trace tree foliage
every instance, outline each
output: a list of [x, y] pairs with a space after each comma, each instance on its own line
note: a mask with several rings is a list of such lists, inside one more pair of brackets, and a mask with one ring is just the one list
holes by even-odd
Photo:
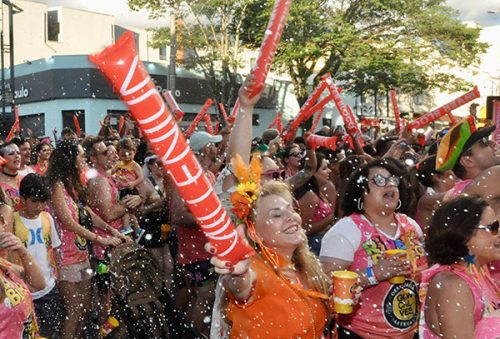
[[[331, 72], [337, 80], [344, 80], [346, 89], [359, 95], [379, 92], [394, 88], [407, 93], [421, 93], [432, 88], [459, 90], [470, 84], [447, 72], [447, 68], [469, 66], [478, 60], [478, 56], [488, 45], [478, 42], [479, 29], [467, 27], [458, 20], [458, 13], [446, 5], [444, 0], [294, 0], [274, 65], [291, 75], [298, 99], [301, 104], [307, 99], [307, 81], [313, 74], [317, 74], [316, 83], [324, 73]], [[256, 48], [259, 44], [272, 7], [273, 0], [261, 1], [254, 0], [248, 10], [255, 15], [245, 18], [242, 35], [245, 43]]]
[[[450, 90], [461, 90], [470, 85], [447, 70], [453, 67], [467, 67], [475, 63], [488, 45], [478, 42], [480, 29], [467, 27], [459, 21], [457, 12], [446, 5], [445, 0], [294, 0], [272, 68], [290, 74], [299, 103], [303, 104], [307, 98], [310, 80], [314, 75], [316, 84], [321, 76], [329, 72], [337, 79], [344, 81], [343, 87], [348, 91], [361, 95], [374, 94], [396, 88], [401, 92], [416, 94], [435, 88]], [[233, 97], [234, 82], [241, 51], [241, 43], [251, 48], [259, 48], [275, 0], [196, 0], [190, 1], [168, 0], [129, 0], [130, 7], [134, 9], [147, 8], [153, 16], [163, 15], [169, 6], [175, 8], [180, 17], [184, 19], [179, 31], [179, 45], [193, 51], [193, 55], [183, 60], [185, 65], [203, 70], [207, 79], [212, 80], [215, 97], [223, 101]], [[153, 46], [165, 46], [169, 40], [168, 28], [156, 30], [152, 42]]]
[[[135, 11], [143, 8], [148, 10], [151, 18], [157, 18], [166, 15], [169, 11], [173, 11], [177, 20], [176, 28], [177, 44], [184, 54], [179, 63], [189, 69], [194, 69], [203, 73], [210, 89], [209, 97], [225, 104], [233, 104], [237, 94], [238, 83], [242, 82], [238, 79], [237, 70], [239, 65], [241, 49], [239, 34], [239, 25], [241, 25], [241, 18], [245, 16], [249, 1], [241, 0], [196, 0], [190, 1], [168, 0], [128, 0], [129, 7]], [[163, 47], [170, 44], [170, 27], [163, 27], [158, 29], [153, 29], [150, 45], [155, 48]]]

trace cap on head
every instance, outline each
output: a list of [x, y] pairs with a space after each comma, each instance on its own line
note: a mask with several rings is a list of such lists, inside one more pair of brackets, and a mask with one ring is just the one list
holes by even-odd
[[451, 128], [441, 141], [438, 148], [436, 160], [436, 169], [439, 173], [453, 168], [464, 152], [469, 149], [476, 142], [481, 139], [490, 135], [496, 127], [494, 126], [484, 128], [477, 130], [474, 121], [474, 117], [468, 116]]
[[189, 139], [189, 144], [191, 148], [194, 152], [198, 152], [202, 150], [204, 148], [210, 143], [217, 143], [222, 141], [223, 137], [220, 135], [212, 135], [206, 132], [202, 131], [198, 132], [196, 132], [192, 134], [192, 135]]

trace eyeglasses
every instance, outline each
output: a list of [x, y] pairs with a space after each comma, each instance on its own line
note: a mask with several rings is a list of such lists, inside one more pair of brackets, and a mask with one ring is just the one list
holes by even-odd
[[289, 157], [300, 157], [300, 158], [302, 157], [302, 153], [291, 153], [290, 152]]
[[381, 175], [377, 175], [370, 179], [370, 180], [374, 182], [376, 186], [381, 187], [385, 187], [390, 183], [394, 184], [395, 186], [399, 186], [400, 182], [400, 178], [397, 176], [391, 175], [393, 176], [387, 177], [385, 177]]
[[284, 180], [286, 177], [286, 175], [285, 170], [269, 170], [264, 173], [264, 175], [274, 180], [280, 180], [280, 179]]
[[476, 229], [485, 230], [489, 232], [493, 235], [497, 235], [499, 228], [499, 222], [497, 219], [496, 221], [490, 224], [486, 225], [478, 225], [476, 228]]

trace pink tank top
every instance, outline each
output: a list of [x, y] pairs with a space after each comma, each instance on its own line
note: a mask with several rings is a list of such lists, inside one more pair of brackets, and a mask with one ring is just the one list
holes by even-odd
[[320, 196], [319, 202], [314, 211], [313, 215], [311, 219], [311, 222], [317, 222], [322, 220], [328, 216], [333, 213], [333, 211], [329, 204], [324, 201], [323, 201]]
[[7, 267], [10, 264], [1, 258], [2, 263], [0, 263], [0, 283], [5, 293], [4, 299], [0, 301], [0, 339], [25, 338], [32, 339], [36, 337], [38, 330], [31, 293], [25, 283], [19, 278]]
[[[472, 277], [463, 269], [454, 266], [444, 265], [442, 266], [437, 264], [423, 272], [421, 286], [421, 296], [420, 296], [422, 304], [419, 329], [421, 338], [428, 339], [436, 339], [441, 338], [433, 332], [427, 325], [425, 321], [425, 311], [426, 292], [433, 277], [437, 274], [445, 271], [452, 272], [465, 281], [471, 290], [474, 301], [474, 312], [475, 334], [475, 338], [486, 339], [492, 339], [497, 338], [500, 333], [500, 317], [488, 316], [490, 317], [485, 317], [486, 307], [484, 302], [485, 298], [480, 287], [476, 283]], [[497, 305], [500, 300], [496, 300]]]
[[[52, 204], [49, 204], [48, 211], [54, 218], [56, 228], [61, 241], [61, 245], [59, 248], [59, 266], [66, 266], [83, 262], [88, 260], [89, 256], [86, 239], [72, 231], [68, 230], [66, 226], [61, 223], [57, 217]], [[64, 188], [65, 201], [73, 220], [79, 224], [78, 206], [66, 189]]]
[[8, 199], [10, 199], [12, 206], [13, 207], [15, 211], [19, 211], [22, 208], [21, 203], [19, 189], [21, 178], [20, 174], [18, 177], [18, 183], [17, 187], [12, 186], [6, 182], [0, 181], [0, 186], [3, 190], [5, 193]]
[[445, 202], [450, 200], [460, 195], [462, 192], [472, 181], [471, 179], [466, 179], [455, 184], [454, 187], [449, 190], [445, 195], [443, 199]]
[[[403, 284], [392, 284], [388, 281], [381, 282], [377, 285], [364, 289], [358, 306], [352, 314], [340, 316], [339, 321], [342, 326], [363, 337], [378, 338], [412, 338], [416, 330], [419, 313], [418, 287], [415, 281], [407, 278]], [[361, 232], [361, 242], [355, 253], [353, 262], [348, 269], [352, 271], [358, 270], [365, 271], [369, 265], [375, 265], [385, 250], [392, 249], [407, 249], [412, 267], [412, 273], [417, 274], [427, 267], [427, 263], [421, 239], [406, 215], [396, 213], [396, 218], [400, 232], [399, 238], [393, 240], [377, 230], [363, 215], [355, 213], [349, 216]]]
[[[101, 174], [97, 174], [100, 176], [105, 178], [108, 182], [109, 186], [111, 190], [112, 204], [113, 206], [119, 203], [119, 193], [118, 188], [115, 181], [113, 177], [108, 176]], [[105, 260], [105, 254], [106, 246], [94, 242], [93, 245], [94, 252], [94, 256], [100, 260]], [[123, 223], [122, 218], [119, 218], [107, 223], [112, 227], [119, 230], [123, 227]], [[93, 231], [98, 235], [103, 238], [107, 238], [112, 236], [111, 234], [101, 229], [96, 227]], [[95, 213], [104, 220], [101, 212], [93, 208], [92, 209]]]

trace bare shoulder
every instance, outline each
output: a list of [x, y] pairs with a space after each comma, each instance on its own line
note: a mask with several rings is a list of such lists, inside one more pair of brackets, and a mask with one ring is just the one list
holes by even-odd
[[473, 297], [472, 292], [466, 281], [456, 274], [448, 271], [444, 271], [437, 274], [433, 277], [429, 285], [428, 294], [435, 297], [439, 300], [440, 299], [445, 300], [448, 302], [453, 301], [460, 302], [463, 304], [468, 303], [473, 305]]

